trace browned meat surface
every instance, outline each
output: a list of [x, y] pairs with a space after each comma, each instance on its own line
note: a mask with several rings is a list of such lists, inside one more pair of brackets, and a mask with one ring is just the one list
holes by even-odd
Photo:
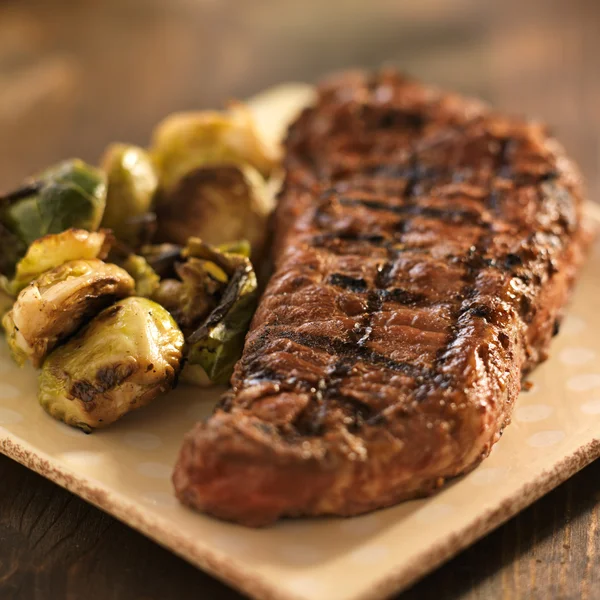
[[581, 184], [576, 170], [543, 126], [504, 116], [473, 100], [441, 92], [389, 71], [371, 76], [353, 72], [321, 85], [318, 105], [306, 111], [292, 127], [287, 140], [287, 177], [276, 214], [275, 271], [258, 309], [232, 381], [232, 389], [207, 423], [200, 423], [187, 435], [174, 476], [177, 494], [184, 503], [222, 518], [257, 527], [287, 515], [355, 515], [434, 491], [448, 479], [474, 468], [489, 452], [507, 424], [524, 373], [546, 358], [551, 336], [555, 334], [585, 245]]

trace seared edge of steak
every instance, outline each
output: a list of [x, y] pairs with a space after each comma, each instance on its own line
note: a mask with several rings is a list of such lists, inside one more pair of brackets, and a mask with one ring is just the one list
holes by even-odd
[[522, 376], [545, 357], [583, 256], [587, 238], [582, 222], [582, 193], [579, 175], [555, 140], [539, 125], [496, 114], [480, 103], [422, 85], [389, 71], [372, 76], [354, 72], [321, 86], [318, 106], [306, 111], [290, 130], [287, 143], [286, 180], [276, 215], [275, 272], [258, 309], [232, 381], [232, 389], [207, 423], [199, 423], [186, 437], [174, 475], [175, 488], [182, 502], [217, 516], [249, 525], [265, 525], [282, 516], [334, 514], [354, 515], [433, 491], [450, 478], [474, 468], [488, 453], [508, 423]]

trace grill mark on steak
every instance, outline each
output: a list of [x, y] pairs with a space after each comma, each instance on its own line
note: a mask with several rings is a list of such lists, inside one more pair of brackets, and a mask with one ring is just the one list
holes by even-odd
[[[389, 262], [381, 266], [382, 270], [378, 272], [378, 277], [375, 281], [379, 282], [379, 289], [370, 291], [377, 298], [379, 309], [383, 301], [392, 301], [400, 304], [409, 305], [413, 305], [428, 304], [427, 295], [400, 288], [380, 289], [385, 288], [385, 278], [380, 274], [387, 269], [388, 271], [393, 267]], [[368, 291], [368, 285], [364, 278], [355, 278], [335, 273], [329, 276], [328, 281], [330, 284], [353, 292], [360, 293]]]
[[390, 289], [381, 289], [376, 291], [377, 296], [383, 301], [392, 301], [403, 305], [420, 306], [426, 306], [431, 304], [426, 294], [411, 291], [400, 288], [392, 288]]
[[366, 281], [362, 278], [357, 278], [338, 273], [334, 273], [328, 277], [328, 282], [332, 285], [346, 289], [356, 292], [366, 291], [367, 285]]
[[418, 191], [417, 187], [420, 181], [423, 179], [422, 168], [415, 153], [413, 151], [410, 161], [409, 173], [403, 195], [404, 199], [409, 199], [416, 195]]
[[276, 272], [262, 299], [232, 381], [233, 388], [207, 423], [199, 424], [187, 438], [174, 477], [178, 496], [186, 503], [226, 519], [253, 525], [267, 524], [281, 516], [360, 513], [433, 491], [444, 480], [469, 470], [487, 454], [509, 420], [522, 375], [544, 357], [583, 252], [580, 184], [576, 173], [556, 142], [539, 126], [499, 115], [477, 103], [435, 91], [396, 74], [384, 72], [371, 77], [354, 74], [321, 89], [317, 106], [306, 110], [292, 127], [287, 138], [286, 179], [275, 218]]
[[373, 211], [383, 211], [401, 215], [419, 216], [425, 218], [435, 219], [448, 222], [488, 227], [489, 223], [484, 220], [480, 212], [458, 208], [440, 208], [425, 206], [421, 206], [417, 204], [392, 205], [382, 202], [367, 199], [345, 198], [340, 198], [340, 204], [349, 207], [363, 207]]
[[[493, 308], [486, 304], [468, 302], [477, 295], [476, 280], [484, 270], [496, 267], [497, 265], [486, 260], [486, 251], [494, 235], [485, 229], [479, 235], [476, 245], [469, 247], [465, 262], [465, 272], [463, 277], [464, 285], [461, 292], [461, 297], [467, 299], [467, 305], [464, 301], [453, 311], [453, 321], [452, 332], [445, 346], [439, 349], [436, 358], [433, 369], [435, 373], [439, 374], [442, 367], [449, 358], [449, 353], [454, 343], [461, 334], [461, 319], [468, 316], [493, 322], [494, 314]], [[500, 141], [493, 180], [508, 170], [507, 162], [509, 150], [515, 141], [505, 138]], [[489, 205], [491, 199], [495, 213], [500, 209], [496, 190], [493, 188], [486, 203]], [[419, 400], [425, 395], [421, 394]]]
[[[355, 341], [346, 341], [342, 339], [319, 335], [308, 334], [291, 331], [279, 331], [276, 339], [287, 339], [310, 349], [324, 352], [332, 356], [339, 355], [355, 362], [361, 361], [369, 365], [382, 367], [419, 380], [428, 375], [429, 371], [411, 364], [400, 361], [396, 361], [380, 353], [371, 350], [363, 344], [359, 344]], [[268, 344], [266, 339], [258, 348], [252, 347], [253, 354], [258, 352]]]
[[339, 232], [323, 234], [318, 234], [311, 238], [310, 242], [314, 247], [326, 249], [330, 252], [340, 254], [344, 254], [350, 244], [358, 244], [365, 248], [365, 253], [370, 248], [378, 248], [392, 250], [397, 254], [402, 253], [422, 253], [429, 252], [428, 248], [417, 246], [413, 246], [401, 243], [401, 235], [406, 228], [407, 221], [405, 221], [398, 225], [398, 235], [393, 237], [380, 234], [366, 235], [350, 232]]
[[[470, 180], [473, 174], [473, 170], [468, 168], [450, 170], [443, 168], [417, 166], [380, 162], [380, 163], [362, 166], [360, 173], [368, 178], [355, 183], [356, 185], [365, 186], [376, 184], [377, 188], [385, 189], [386, 180], [391, 184], [396, 184], [398, 180], [414, 180], [416, 176], [415, 169], [421, 172], [420, 180], [427, 182], [432, 186], [443, 182], [452, 183], [459, 183]], [[517, 173], [509, 171], [506, 166], [497, 176], [507, 181], [516, 188], [535, 187], [544, 182], [552, 182], [560, 176], [555, 169], [550, 168], [538, 173]]]

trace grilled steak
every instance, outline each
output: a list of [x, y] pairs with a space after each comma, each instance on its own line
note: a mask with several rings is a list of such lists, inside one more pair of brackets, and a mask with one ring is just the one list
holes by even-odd
[[390, 71], [370, 75], [349, 73], [322, 84], [316, 106], [305, 111], [290, 130], [287, 141], [286, 179], [276, 214], [274, 251], [275, 271], [257, 311], [229, 392], [208, 422], [198, 424], [186, 437], [173, 479], [180, 501], [219, 517], [253, 526], [265, 525], [285, 515], [354, 515], [433, 492], [447, 480], [475, 467], [488, 454], [506, 426], [524, 374], [545, 358], [584, 252], [586, 235], [582, 220], [582, 191], [578, 173], [543, 126], [498, 114], [479, 102], [436, 90]]

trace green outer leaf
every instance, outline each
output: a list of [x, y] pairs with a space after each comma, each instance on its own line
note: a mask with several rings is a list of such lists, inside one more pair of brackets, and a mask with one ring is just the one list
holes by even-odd
[[[239, 359], [241, 355], [247, 330], [255, 310], [258, 296], [256, 276], [252, 269], [249, 261], [247, 261], [246, 273], [240, 280], [236, 294], [237, 298], [221, 320], [214, 326], [207, 328], [205, 335], [199, 340], [194, 342], [189, 350], [188, 363], [201, 365], [212, 382], [216, 384], [227, 384], [232, 374], [235, 364]], [[220, 311], [218, 306], [213, 313]], [[211, 320], [210, 314], [206, 322]]]
[[19, 238], [24, 245], [29, 245], [36, 239], [46, 234], [42, 233], [44, 228], [38, 205], [38, 196], [36, 195], [21, 200], [9, 207], [4, 212], [3, 219], [7, 227], [13, 234]]
[[61, 163], [43, 172], [32, 187], [32, 193], [11, 203], [3, 210], [2, 219], [5, 225], [27, 245], [50, 233], [59, 233], [72, 227], [96, 231], [100, 226], [106, 203], [106, 179], [101, 171], [76, 159]]
[[38, 204], [44, 235], [51, 233], [59, 233], [69, 228], [74, 227], [94, 231], [98, 229], [99, 224], [97, 202], [95, 198], [84, 193], [82, 189], [72, 184], [64, 183], [52, 183], [44, 188], [38, 200]]
[[0, 274], [3, 278], [5, 284], [14, 274], [15, 270], [17, 264], [26, 251], [26, 245], [15, 235], [0, 222]]

